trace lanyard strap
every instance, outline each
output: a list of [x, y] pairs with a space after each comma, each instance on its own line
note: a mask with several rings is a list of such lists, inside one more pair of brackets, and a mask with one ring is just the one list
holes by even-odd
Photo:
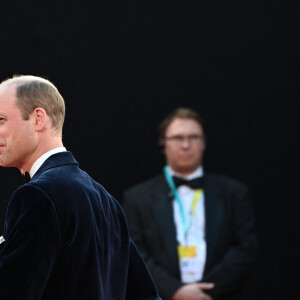
[[[192, 222], [191, 220], [189, 225], [187, 222], [186, 217], [184, 210], [183, 205], [173, 179], [169, 171], [168, 166], [164, 166], [164, 174], [168, 184], [179, 207], [180, 214], [183, 226], [184, 231], [184, 235], [186, 236], [191, 226]], [[200, 198], [202, 193], [202, 189], [197, 189], [194, 197], [193, 200], [191, 208], [191, 212], [192, 216], [194, 216], [196, 211], [196, 206]]]

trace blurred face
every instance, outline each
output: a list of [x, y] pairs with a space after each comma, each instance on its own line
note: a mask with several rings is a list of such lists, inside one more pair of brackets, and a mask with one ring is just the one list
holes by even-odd
[[176, 172], [185, 176], [188, 175], [197, 169], [202, 162], [202, 158], [205, 147], [204, 133], [202, 126], [196, 121], [192, 119], [178, 119], [173, 120], [167, 128], [166, 131], [164, 143], [164, 151], [168, 165]]
[[36, 143], [33, 124], [34, 120], [31, 117], [28, 121], [23, 120], [19, 109], [15, 104], [15, 86], [2, 86], [0, 89], [0, 165], [8, 167], [16, 167], [20, 169], [25, 168], [28, 163], [30, 163], [30, 157], [35, 149]]

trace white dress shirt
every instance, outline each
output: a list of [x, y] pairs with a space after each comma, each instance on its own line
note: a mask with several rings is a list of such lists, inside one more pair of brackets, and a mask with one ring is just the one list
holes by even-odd
[[[205, 224], [204, 195], [202, 190], [201, 194], [196, 206], [195, 214], [191, 216], [191, 210], [196, 191], [187, 186], [183, 185], [177, 188], [177, 189], [183, 208], [186, 219], [189, 225], [191, 221], [191, 226], [186, 236], [184, 233], [183, 222], [180, 213], [180, 209], [176, 199], [173, 199], [173, 214], [176, 230], [176, 236], [178, 244], [184, 246], [196, 246], [196, 256], [193, 262], [194, 268], [193, 272], [189, 272], [189, 270], [180, 263], [181, 278], [182, 282], [187, 283], [195, 282], [202, 279], [206, 258]], [[184, 177], [175, 172], [169, 167], [169, 171], [170, 175], [180, 177], [189, 180], [203, 176], [203, 169], [200, 165], [198, 169], [188, 176]]]

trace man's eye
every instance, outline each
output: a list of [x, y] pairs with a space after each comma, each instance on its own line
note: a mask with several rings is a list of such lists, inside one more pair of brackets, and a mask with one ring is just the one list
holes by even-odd
[[180, 142], [184, 140], [184, 138], [180, 136], [176, 136], [175, 135], [174, 140]]
[[196, 140], [200, 139], [200, 136], [198, 135], [191, 135], [189, 138], [192, 140]]

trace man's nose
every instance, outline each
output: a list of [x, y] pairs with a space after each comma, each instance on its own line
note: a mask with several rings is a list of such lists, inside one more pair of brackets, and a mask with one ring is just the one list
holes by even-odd
[[186, 137], [182, 139], [182, 147], [186, 147], [185, 148], [190, 146], [191, 144], [191, 140], [187, 137]]

